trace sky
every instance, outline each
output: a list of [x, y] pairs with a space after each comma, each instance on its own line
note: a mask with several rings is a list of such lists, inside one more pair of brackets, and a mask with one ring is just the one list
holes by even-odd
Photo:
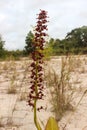
[[2, 38], [5, 42], [5, 48], [9, 50], [22, 49], [24, 48], [25, 44], [25, 39], [29, 31], [32, 31], [34, 26], [36, 25], [36, 19], [37, 15], [40, 11], [40, 9], [48, 11], [49, 20], [48, 27], [48, 32], [49, 37], [63, 39], [67, 34], [69, 32], [73, 29], [84, 26], [87, 26], [87, 0], [0, 0], [0, 33], [2, 37]]

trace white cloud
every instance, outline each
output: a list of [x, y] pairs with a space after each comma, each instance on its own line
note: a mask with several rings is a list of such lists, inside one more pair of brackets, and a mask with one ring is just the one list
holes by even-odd
[[64, 38], [64, 37], [68, 31], [70, 31], [75, 28], [80, 26], [87, 25], [87, 10], [86, 6], [87, 4], [87, 0], [37, 0], [33, 1], [25, 0], [14, 0], [16, 1], [8, 0], [2, 0], [4, 1], [0, 1], [0, 32], [6, 42], [6, 48], [12, 49], [23, 48], [25, 43], [25, 38], [28, 32], [32, 29], [31, 26], [31, 25], [35, 26], [36, 20], [36, 14], [38, 14], [39, 10], [40, 9], [44, 9], [48, 11], [49, 19], [50, 22], [48, 23], [49, 27], [48, 26], [49, 31], [48, 32], [51, 37], [60, 38]]

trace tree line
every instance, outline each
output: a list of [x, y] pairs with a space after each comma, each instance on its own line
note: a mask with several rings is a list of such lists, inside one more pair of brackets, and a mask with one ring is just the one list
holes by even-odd
[[53, 51], [52, 54], [54, 55], [58, 55], [67, 54], [65, 55], [70, 54], [87, 54], [87, 26], [84, 26], [80, 28], [77, 28], [68, 33], [67, 34], [65, 38], [61, 40], [59, 39], [55, 39], [51, 38], [48, 43], [48, 48], [51, 48], [51, 51]]
[[[87, 54], [87, 26], [82, 26], [84, 27], [80, 27], [72, 30], [71, 32], [67, 33], [66, 37], [65, 38], [61, 40], [59, 38], [53, 39], [55, 38], [49, 38], [49, 39], [45, 44], [44, 49], [44, 53], [48, 55], [61, 55], [76, 54]], [[27, 56], [33, 51], [34, 47], [34, 33], [31, 31], [30, 30], [25, 39], [25, 45], [23, 50], [21, 50], [9, 51], [4, 48], [5, 42], [4, 40], [3, 42], [1, 35], [0, 36], [0, 58], [5, 58], [11, 56], [16, 57], [14, 58], [20, 57]]]

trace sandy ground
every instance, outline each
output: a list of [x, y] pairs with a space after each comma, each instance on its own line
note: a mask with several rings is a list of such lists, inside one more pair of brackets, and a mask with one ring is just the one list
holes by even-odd
[[[29, 85], [29, 78], [30, 72], [29, 67], [28, 67], [31, 61], [25, 60], [21, 60], [23, 61], [12, 61], [0, 62], [0, 130], [12, 130], [12, 128], [15, 130], [36, 130], [33, 120], [33, 112], [31, 108], [27, 105], [27, 98]], [[86, 93], [79, 105], [74, 112], [66, 112], [64, 116], [59, 123], [60, 129], [61, 130], [87, 130], [87, 95]], [[83, 94], [87, 88], [87, 60], [86, 56], [81, 56], [79, 57], [74, 57], [74, 60], [70, 61], [73, 62], [72, 69], [72, 79], [75, 85], [78, 96], [75, 98], [74, 103], [75, 107]], [[44, 124], [46, 124], [48, 117], [53, 115], [53, 113], [51, 111], [51, 105], [49, 101], [50, 97], [49, 94], [49, 90], [47, 87], [44, 92], [46, 96], [45, 99], [37, 103], [40, 105], [43, 105], [45, 109], [40, 112], [38, 112], [38, 116], [41, 121], [43, 121]], [[45, 70], [52, 69], [52, 68], [57, 72], [55, 73], [59, 73], [61, 68], [61, 57], [54, 57], [50, 60], [46, 61], [45, 66]], [[12, 92], [13, 89], [13, 94]]]

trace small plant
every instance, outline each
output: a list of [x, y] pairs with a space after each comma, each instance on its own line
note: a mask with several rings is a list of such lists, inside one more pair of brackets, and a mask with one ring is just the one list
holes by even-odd
[[[35, 28], [35, 35], [34, 39], [33, 50], [31, 54], [32, 60], [33, 60], [30, 66], [31, 66], [31, 77], [30, 75], [31, 80], [30, 83], [31, 83], [28, 101], [29, 106], [32, 106], [34, 110], [34, 122], [37, 129], [38, 130], [42, 130], [42, 129], [38, 120], [37, 115], [37, 111], [41, 111], [39, 110], [43, 109], [43, 106], [38, 107], [37, 105], [37, 101], [40, 100], [42, 100], [44, 96], [43, 92], [44, 90], [44, 84], [43, 69], [43, 57], [44, 57], [43, 53], [45, 40], [45, 36], [47, 36], [47, 34], [43, 31], [47, 30], [47, 25], [45, 25], [47, 22], [47, 12], [45, 10], [41, 10], [39, 14], [38, 15], [37, 20], [38, 18], [37, 25]], [[56, 122], [54, 118], [50, 118], [45, 130], [53, 130], [53, 127], [57, 130], [59, 129]], [[53, 125], [53, 124], [55, 125], [56, 124], [55, 128]]]
[[9, 88], [8, 87], [8, 92], [6, 93], [11, 94], [16, 94], [17, 92], [15, 87], [16, 87], [13, 83], [12, 81], [11, 84]]
[[7, 92], [9, 94], [13, 94], [17, 93], [16, 87], [17, 85], [15, 81], [16, 79], [16, 71], [14, 69], [14, 72], [11, 78], [11, 82]]

